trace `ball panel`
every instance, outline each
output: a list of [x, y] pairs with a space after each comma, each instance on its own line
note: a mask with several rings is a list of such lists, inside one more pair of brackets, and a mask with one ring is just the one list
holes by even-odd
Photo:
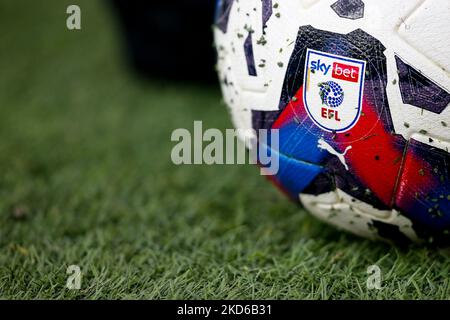
[[440, 67], [450, 72], [450, 63], [449, 59], [450, 53], [450, 48], [446, 42], [441, 39], [450, 39], [450, 27], [448, 21], [450, 14], [450, 7], [447, 0], [423, 0], [404, 20], [398, 30], [398, 34], [412, 47], [424, 54], [430, 60], [434, 62]]
[[447, 90], [436, 84], [433, 81], [397, 56], [395, 56], [399, 77], [399, 84], [402, 97], [404, 104], [408, 104], [440, 115], [447, 107], [450, 103], [450, 94]]
[[403, 167], [399, 182], [395, 205], [400, 210], [414, 222], [414, 227], [423, 238], [432, 238], [439, 242], [450, 241], [450, 169], [449, 165], [450, 161], [450, 154], [446, 151], [432, 147], [416, 140], [412, 139], [409, 142]]

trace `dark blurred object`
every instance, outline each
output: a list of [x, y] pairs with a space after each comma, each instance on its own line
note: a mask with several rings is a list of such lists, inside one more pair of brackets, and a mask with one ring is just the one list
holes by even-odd
[[215, 0], [177, 0], [167, 1], [133, 0], [110, 0], [113, 4], [124, 30], [129, 57], [134, 68], [142, 75], [148, 77], [163, 77], [168, 79], [201, 81], [203, 82], [216, 81], [216, 75], [214, 70], [215, 56], [213, 45], [212, 24], [213, 26]]

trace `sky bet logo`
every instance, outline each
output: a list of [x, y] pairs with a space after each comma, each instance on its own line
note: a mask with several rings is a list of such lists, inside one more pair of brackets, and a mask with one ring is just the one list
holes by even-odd
[[332, 78], [342, 80], [353, 82], [358, 82], [360, 74], [360, 68], [349, 65], [336, 62], [332, 65], [324, 63], [319, 59], [319, 60], [311, 62], [311, 71], [316, 72], [322, 72], [326, 76], [329, 72], [332, 67]]
[[307, 53], [304, 77], [304, 92], [303, 96], [305, 108], [313, 122], [325, 131], [339, 133], [348, 131], [356, 125], [360, 117], [362, 111], [362, 107], [366, 62], [364, 61], [309, 49], [308, 48]]

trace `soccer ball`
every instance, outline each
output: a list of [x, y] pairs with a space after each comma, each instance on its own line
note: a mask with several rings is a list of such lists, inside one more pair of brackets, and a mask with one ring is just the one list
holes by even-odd
[[[383, 239], [398, 242], [427, 242], [442, 245], [450, 245], [450, 23], [450, 1], [444, 0], [218, 0], [214, 32], [218, 57], [218, 71], [225, 101], [229, 107], [235, 126], [240, 129], [279, 129], [279, 149], [280, 171], [272, 178], [277, 186], [317, 217], [340, 228], [371, 239]], [[245, 141], [250, 137], [240, 136]]]

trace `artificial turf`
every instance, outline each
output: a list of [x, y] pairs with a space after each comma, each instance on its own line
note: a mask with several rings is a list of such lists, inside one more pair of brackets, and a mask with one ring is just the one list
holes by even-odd
[[[231, 124], [217, 87], [136, 80], [122, 64], [116, 26], [105, 2], [93, 0], [29, 2], [2, 0], [0, 7], [0, 298], [157, 299], [189, 298], [258, 299], [419, 299], [450, 299], [450, 251], [417, 247], [400, 248], [355, 238], [317, 221], [282, 195], [258, 174], [258, 169], [251, 166], [175, 166], [170, 162], [171, 134], [175, 128], [192, 128], [194, 120], [203, 120], [206, 127], [230, 128]], [[68, 4], [80, 4], [82, 11], [82, 31], [67, 31], [65, 22]], [[368, 266], [377, 264], [382, 270], [382, 290], [369, 290], [366, 285]], [[66, 289], [67, 266], [79, 265], [83, 276], [80, 290]]]

